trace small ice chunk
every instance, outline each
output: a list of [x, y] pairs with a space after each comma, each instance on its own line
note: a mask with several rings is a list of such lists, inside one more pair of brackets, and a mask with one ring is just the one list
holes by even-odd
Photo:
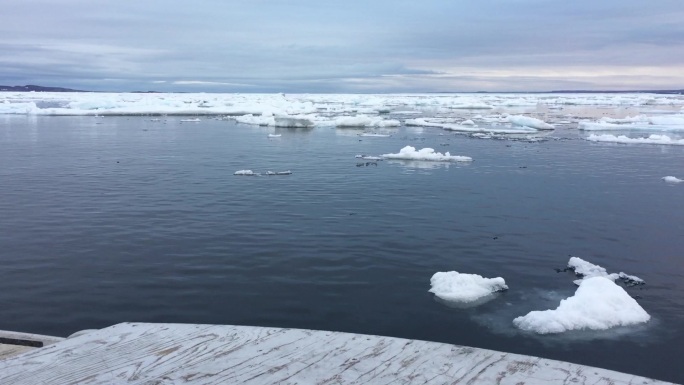
[[449, 152], [445, 152], [444, 154], [437, 152], [431, 148], [425, 148], [418, 150], [411, 146], [406, 146], [401, 149], [399, 153], [393, 154], [383, 154], [382, 157], [388, 159], [411, 160], [436, 161], [447, 161], [468, 162], [472, 161], [472, 157], [462, 156], [451, 156]]
[[638, 277], [633, 275], [629, 275], [621, 271], [618, 275], [619, 278], [629, 285], [633, 286], [646, 284], [644, 280]]
[[428, 291], [433, 293], [438, 297], [444, 300], [450, 301], [467, 303], [476, 301], [484, 297], [489, 296], [496, 292], [509, 289], [502, 277], [492, 278], [485, 278], [476, 274], [465, 274], [454, 271], [448, 272], [438, 272], [433, 275], [431, 279], [431, 289]]
[[571, 257], [568, 262], [568, 266], [574, 270], [576, 274], [586, 277], [603, 276], [607, 276], [608, 274], [606, 269], [598, 265], [593, 264], [582, 259], [578, 257]]
[[271, 176], [276, 175], [290, 175], [293, 173], [289, 170], [285, 171], [275, 172], [271, 171], [267, 171], [267, 175]]
[[553, 130], [554, 126], [543, 121], [539, 119], [534, 118], [520, 115], [508, 115], [507, 120], [512, 124], [518, 126], [534, 128], [540, 130]]
[[181, 119], [180, 122], [198, 122], [202, 121], [198, 118], [195, 118], [191, 119]]
[[356, 155], [355, 158], [357, 158], [367, 160], [380, 161], [384, 159], [381, 157], [365, 155]]
[[281, 134], [268, 134], [268, 138], [278, 138], [282, 136]]
[[461, 121], [461, 125], [468, 126], [474, 126], [475, 124], [473, 120], [467, 119], [469, 120], [466, 120], [462, 122]]
[[553, 310], [533, 311], [524, 316], [518, 317], [513, 320], [514, 325], [521, 329], [541, 334], [559, 333], [571, 330], [605, 330], [614, 327], [632, 325], [650, 321], [650, 316], [625, 290], [606, 277], [597, 276], [583, 280], [573, 296], [561, 301], [559, 307]]
[[572, 257], [569, 259], [568, 266], [569, 268], [573, 269], [576, 274], [582, 277], [582, 279], [575, 280], [574, 283], [578, 285], [585, 279], [598, 276], [603, 277], [610, 279], [614, 281], [618, 278], [618, 274], [609, 274], [606, 269], [598, 265], [595, 265], [582, 259], [578, 257]]
[[667, 183], [674, 183], [672, 184], [680, 183], [684, 182], [684, 179], [680, 179], [676, 177], [672, 176], [666, 176], [662, 178], [663, 181]]
[[234, 175], [247, 176], [254, 176], [257, 174], [250, 170], [239, 170], [235, 172]]
[[370, 133], [362, 133], [358, 135], [362, 137], [380, 137], [384, 138], [392, 136], [388, 134]]

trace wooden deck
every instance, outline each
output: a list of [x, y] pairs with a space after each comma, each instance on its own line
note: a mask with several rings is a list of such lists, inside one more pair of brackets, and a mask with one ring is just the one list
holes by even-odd
[[457, 384], [664, 384], [659, 381], [597, 368], [508, 353], [430, 342], [335, 332], [241, 326], [124, 323], [62, 341], [55, 344], [0, 361], [0, 384], [23, 385], [116, 384], [163, 385], [182, 384]]
[[55, 337], [35, 334], [24, 333], [0, 330], [0, 360], [6, 359], [26, 352], [35, 349], [40, 348], [64, 340], [64, 338]]

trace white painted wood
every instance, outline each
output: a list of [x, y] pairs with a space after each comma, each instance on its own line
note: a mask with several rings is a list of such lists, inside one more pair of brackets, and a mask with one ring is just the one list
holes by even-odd
[[[0, 337], [15, 340], [27, 340], [41, 342], [45, 346], [58, 342], [65, 338], [34, 334], [0, 330]], [[2, 360], [24, 353], [36, 348], [34, 347], [0, 343], [0, 360]]]
[[184, 384], [423, 384], [663, 384], [658, 381], [602, 369], [526, 356], [431, 342], [333, 332], [239, 326], [123, 323], [73, 338], [0, 362], [0, 384], [26, 385], [107, 384], [169, 385]]

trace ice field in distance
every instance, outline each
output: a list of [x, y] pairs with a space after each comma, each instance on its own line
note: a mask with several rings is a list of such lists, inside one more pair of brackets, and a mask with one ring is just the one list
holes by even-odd
[[[429, 127], [485, 138], [496, 138], [513, 135], [523, 136], [548, 135], [558, 128], [577, 129], [584, 139], [595, 142], [609, 142], [627, 144], [684, 145], [684, 96], [676, 94], [625, 93], [569, 94], [365, 94], [288, 94], [126, 93], [66, 93], [4, 92], [0, 95], [0, 115], [97, 116], [147, 115], [152, 116], [182, 116], [185, 122], [197, 122], [202, 116], [234, 120], [242, 124], [307, 129], [322, 127], [345, 129], [380, 130], [379, 136], [390, 135], [393, 128], [403, 125]], [[563, 111], [577, 107], [596, 108], [638, 108], [639, 112], [629, 116], [581, 116]]]

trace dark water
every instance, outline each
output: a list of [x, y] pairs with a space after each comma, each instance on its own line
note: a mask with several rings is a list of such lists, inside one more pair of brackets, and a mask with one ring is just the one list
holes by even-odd
[[[422, 339], [547, 357], [684, 383], [680, 362], [684, 347], [684, 186], [663, 184], [661, 176], [684, 176], [684, 147], [597, 144], [579, 140], [575, 129], [551, 134], [566, 139], [539, 143], [475, 139], [434, 129], [399, 128], [392, 138], [358, 138], [357, 131], [322, 128], [306, 131], [281, 129], [282, 138], [267, 139], [268, 129], [208, 119], [198, 123], [182, 123], [176, 118], [154, 123], [143, 117], [104, 118], [0, 116], [0, 329], [66, 336], [76, 330], [105, 327], [123, 321], [235, 324], [322, 329]], [[564, 266], [571, 254], [616, 271], [643, 277], [646, 286], [627, 289], [654, 318], [646, 326], [600, 332], [574, 332], [556, 336], [538, 336], [515, 330], [512, 319], [529, 311], [552, 308], [575, 291], [572, 274], [553, 271]], [[511, 290], [475, 309], [454, 309], [437, 302], [427, 290], [432, 273], [451, 270], [505, 278]], [[474, 157], [470, 165], [388, 162], [359, 167], [354, 155], [396, 152], [406, 144]], [[289, 177], [239, 177], [232, 174], [239, 169], [293, 171]]]

